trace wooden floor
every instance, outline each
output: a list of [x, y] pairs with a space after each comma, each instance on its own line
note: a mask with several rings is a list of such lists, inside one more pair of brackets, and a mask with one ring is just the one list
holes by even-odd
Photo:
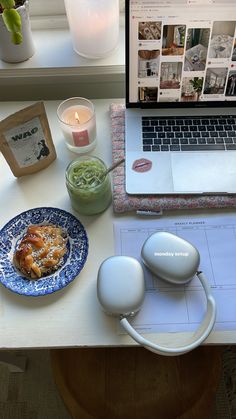
[[20, 351], [12, 351], [16, 356], [27, 356], [27, 363], [26, 370], [22, 373], [14, 373], [10, 372], [6, 365], [0, 365], [0, 419], [69, 419], [71, 418], [61, 399], [54, 382], [51, 369], [50, 355], [48, 350], [24, 350]]
[[167, 419], [210, 419], [216, 391], [219, 383], [222, 370], [221, 353], [221, 347], [207, 347], [203, 346], [187, 354], [177, 357], [167, 357], [159, 356], [141, 347], [125, 348], [68, 349], [51, 351], [52, 368], [57, 386], [63, 400], [73, 419]]

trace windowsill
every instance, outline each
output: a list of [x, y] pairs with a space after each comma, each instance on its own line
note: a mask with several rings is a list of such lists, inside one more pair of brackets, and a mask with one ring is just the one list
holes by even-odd
[[[31, 99], [28, 91], [24, 96], [23, 87], [29, 85], [36, 87], [41, 86], [40, 90], [41, 94], [43, 89], [45, 99], [57, 98], [65, 96], [67, 86], [70, 92], [72, 86], [77, 84], [85, 87], [86, 83], [92, 83], [92, 87], [95, 94], [90, 93], [86, 96], [97, 97], [101, 97], [102, 93], [100, 83], [106, 83], [110, 84], [104, 91], [104, 97], [112, 97], [112, 86], [114, 83], [114, 97], [123, 97], [124, 93], [124, 78], [125, 70], [124, 65], [125, 57], [124, 20], [122, 16], [120, 27], [120, 34], [118, 46], [110, 55], [102, 59], [87, 59], [77, 54], [73, 49], [69, 29], [65, 28], [61, 29], [33, 29], [33, 36], [35, 47], [35, 53], [33, 57], [23, 63], [11, 64], [0, 61], [0, 78], [1, 98], [4, 100], [12, 100], [10, 96], [16, 96], [16, 100], [26, 100]], [[5, 91], [10, 84], [11, 90]], [[117, 83], [120, 84], [120, 95]], [[58, 87], [62, 93], [59, 96]], [[34, 93], [32, 92], [32, 99], [34, 99]], [[35, 95], [39, 96], [39, 91]], [[11, 88], [15, 86], [15, 90]]]

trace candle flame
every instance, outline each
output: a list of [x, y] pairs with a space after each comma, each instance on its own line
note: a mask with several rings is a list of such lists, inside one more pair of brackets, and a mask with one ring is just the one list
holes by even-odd
[[80, 121], [79, 116], [77, 112], [75, 112], [75, 118], [78, 123], [80, 123]]

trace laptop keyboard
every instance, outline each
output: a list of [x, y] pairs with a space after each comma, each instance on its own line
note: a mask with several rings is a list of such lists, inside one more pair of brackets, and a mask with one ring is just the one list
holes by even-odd
[[142, 117], [142, 127], [143, 151], [177, 151], [210, 151], [208, 150], [219, 151], [236, 150], [236, 116], [226, 116], [192, 117]]

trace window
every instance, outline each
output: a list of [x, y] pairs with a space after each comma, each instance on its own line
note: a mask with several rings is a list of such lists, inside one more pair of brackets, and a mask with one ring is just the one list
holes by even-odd
[[[125, 96], [124, 87], [124, 20], [122, 15], [119, 23], [121, 27], [120, 34], [119, 47], [115, 53], [105, 59], [101, 64], [96, 61], [83, 58], [78, 54], [73, 51], [71, 37], [68, 28], [68, 24], [65, 11], [64, 0], [29, 0], [30, 16], [30, 20], [33, 33], [34, 42], [37, 53], [31, 59], [19, 64], [14, 65], [5, 63], [0, 60], [0, 91], [2, 100], [35, 100], [36, 98], [53, 99], [71, 97], [74, 95], [75, 91], [79, 91], [81, 96], [93, 98], [115, 97], [119, 98]], [[120, 4], [120, 12], [124, 11], [125, 0], [119, 0]], [[9, 79], [12, 87], [10, 94], [9, 92]]]
[[[60, 15], [64, 15], [65, 11], [64, 0], [30, 0], [30, 12], [31, 16], [47, 16]], [[125, 0], [119, 0], [120, 2], [120, 9], [123, 13], [125, 5]]]

